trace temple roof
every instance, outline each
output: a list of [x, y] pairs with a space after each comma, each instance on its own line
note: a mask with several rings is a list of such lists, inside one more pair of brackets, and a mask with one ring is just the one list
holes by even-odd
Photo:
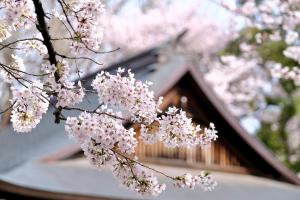
[[[52, 113], [54, 109], [50, 109], [48, 113], [43, 117], [42, 121], [31, 133], [21, 134], [14, 132], [11, 126], [0, 134], [0, 189], [10, 195], [44, 197], [50, 199], [61, 199], [62, 195], [66, 199], [111, 199], [140, 199], [134, 193], [120, 188], [109, 172], [105, 170], [100, 172], [86, 165], [78, 164], [76, 160], [66, 161], [59, 160], [78, 152], [79, 148], [65, 135], [63, 125], [52, 124], [53, 118]], [[177, 84], [193, 93], [209, 118], [214, 121], [217, 127], [222, 127], [220, 134], [229, 141], [247, 157], [252, 164], [260, 169], [262, 173], [269, 172], [273, 175], [272, 179], [283, 181], [296, 185], [300, 185], [300, 181], [297, 176], [274, 157], [261, 143], [247, 133], [239, 124], [238, 120], [231, 115], [224, 104], [217, 97], [205, 82], [199, 69], [184, 56], [174, 56], [164, 62], [158, 62], [159, 49], [151, 49], [125, 61], [113, 65], [105, 70], [113, 71], [120, 66], [132, 69], [136, 74], [137, 79], [148, 80], [155, 83], [153, 88], [158, 96], [163, 95]], [[196, 199], [203, 198], [208, 200], [213, 199], [252, 199], [298, 199], [300, 195], [300, 188], [286, 183], [281, 183], [270, 179], [238, 174], [215, 173], [219, 184], [216, 190], [211, 193], [205, 193], [198, 190], [177, 190], [169, 189], [166, 193], [161, 195], [160, 199]], [[81, 106], [88, 107], [96, 105], [97, 97], [89, 95]], [[159, 166], [162, 170], [170, 172], [185, 172], [186, 169]], [[82, 78], [83, 83], [88, 85], [94, 75]], [[171, 183], [161, 177], [161, 179], [168, 182], [169, 188], [171, 188]]]
[[[137, 200], [141, 198], [131, 191], [120, 186], [117, 181], [108, 170], [104, 170], [100, 171], [91, 167], [85, 159], [77, 159], [69, 161], [61, 161], [52, 163], [42, 162], [30, 162], [10, 172], [5, 175], [1, 175], [0, 188], [7, 190], [8, 186], [3, 184], [3, 181], [11, 184], [18, 189], [21, 193], [38, 197], [43, 196], [49, 199], [69, 199], [75, 200], [90, 199]], [[142, 198], [144, 199], [180, 200], [185, 199], [194, 200], [198, 199], [213, 200], [221, 199], [226, 200], [238, 199], [249, 200], [264, 200], [268, 199], [277, 200], [281, 200], [285, 199], [292, 200], [298, 200], [300, 195], [300, 190], [298, 187], [285, 183], [273, 181], [269, 179], [248, 175], [213, 172], [214, 176], [218, 183], [217, 187], [211, 192], [205, 192], [198, 188], [194, 190], [186, 189], [175, 189], [172, 182], [162, 176], [158, 176], [159, 179], [167, 184], [167, 189], [159, 197], [149, 198]], [[188, 171], [193, 174], [197, 174], [198, 170], [186, 169], [175, 167], [153, 166], [159, 170], [167, 173], [171, 175], [182, 174]]]

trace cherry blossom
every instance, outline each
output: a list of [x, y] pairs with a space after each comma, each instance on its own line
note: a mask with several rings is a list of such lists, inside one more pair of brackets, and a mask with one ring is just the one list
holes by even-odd
[[[242, 7], [232, 8], [228, 6], [223, 1], [222, 4], [227, 8], [235, 12], [245, 16], [248, 20], [250, 26], [256, 27], [259, 31], [256, 36], [256, 40], [258, 44], [262, 44], [262, 39], [267, 42], [269, 38], [271, 41], [277, 41], [284, 40], [287, 45], [286, 49], [283, 51], [283, 55], [288, 58], [290, 58], [300, 63], [300, 56], [299, 35], [297, 31], [297, 26], [298, 28], [300, 18], [298, 1], [292, 1], [269, 0], [270, 1], [265, 0], [258, 3], [253, 0], [245, 2]], [[262, 38], [262, 33], [264, 33], [264, 38]], [[287, 79], [291, 79], [290, 75]], [[287, 77], [286, 75], [281, 78]]]
[[74, 37], [72, 38], [71, 47], [75, 54], [80, 54], [90, 50], [94, 51], [99, 49], [102, 40], [103, 34], [103, 30], [100, 23], [101, 15], [104, 11], [104, 5], [100, 1], [96, 0], [78, 1], [74, 1], [65, 1], [66, 4], [62, 3], [63, 8], [68, 14], [68, 20], [70, 20], [70, 25], [74, 32]]
[[299, 34], [297, 32], [293, 31], [288, 31], [286, 36], [285, 40], [288, 45], [290, 45], [294, 43], [295, 43], [295, 40], [296, 42], [299, 37]]
[[300, 46], [289, 46], [283, 53], [286, 57], [290, 58], [298, 62], [299, 64], [300, 62]]
[[204, 191], [210, 191], [216, 187], [217, 183], [208, 172], [203, 171], [202, 170], [200, 174], [196, 176], [192, 176], [192, 175], [187, 173], [182, 176], [177, 176], [176, 179], [177, 180], [175, 184], [176, 186], [181, 188], [186, 187], [193, 189], [197, 186], [199, 185]]
[[120, 69], [115, 76], [107, 72], [101, 72], [92, 83], [93, 88], [97, 91], [99, 98], [99, 103], [104, 103], [108, 105], [117, 107], [122, 109], [128, 112], [132, 120], [138, 122], [144, 121], [146, 123], [150, 123], [157, 118], [157, 111], [159, 111], [158, 107], [163, 99], [161, 98], [157, 101], [155, 100], [153, 91], [149, 90], [150, 82], [144, 82], [138, 81], [134, 78], [134, 74], [128, 71], [126, 76], [121, 75], [124, 70]]
[[[89, 111], [83, 112], [77, 117], [68, 117], [65, 126], [67, 133], [80, 144], [88, 160], [95, 166], [101, 169], [104, 166], [112, 166], [113, 173], [119, 180], [121, 184], [143, 195], [157, 195], [163, 191], [166, 186], [158, 184], [157, 178], [153, 176], [152, 172], [148, 172], [143, 166], [138, 164], [138, 159], [132, 160], [123, 155], [119, 155], [118, 152], [130, 155], [134, 153], [137, 143], [134, 128], [126, 129], [122, 124], [126, 116], [133, 122], [140, 123], [141, 129], [141, 138], [147, 143], [152, 143], [158, 140], [163, 141], [165, 145], [170, 147], [199, 145], [204, 146], [217, 139], [216, 130], [212, 123], [202, 133], [199, 125], [194, 125], [191, 119], [187, 117], [185, 112], [174, 107], [169, 108], [165, 114], [160, 117], [156, 116], [159, 110], [157, 103], [154, 99], [153, 91], [149, 90], [149, 83], [143, 83], [135, 80], [133, 75], [129, 70], [127, 75], [123, 77], [124, 70], [119, 69], [116, 75], [105, 72], [100, 72], [91, 85], [97, 90], [99, 98], [100, 107], [94, 111]], [[198, 176], [195, 180], [210, 185], [204, 181], [205, 177]], [[151, 115], [140, 112], [150, 108], [152, 111]], [[118, 113], [107, 107], [116, 108], [120, 108], [120, 112]], [[209, 182], [211, 178], [205, 178]], [[139, 102], [143, 102], [144, 106]], [[121, 113], [125, 113], [124, 117]]]
[[[241, 44], [241, 49], [245, 52], [239, 56], [231, 55], [223, 56], [218, 60], [210, 62], [211, 67], [210, 67], [209, 71], [205, 74], [205, 78], [209, 84], [213, 87], [214, 92], [223, 100], [225, 104], [232, 113], [236, 116], [244, 116], [252, 113], [259, 108], [259, 105], [264, 104], [264, 87], [269, 81], [267, 74], [262, 68], [262, 64], [261, 59], [254, 54], [253, 56], [253, 46]], [[249, 102], [252, 102], [252, 107], [250, 106]]]
[[106, 46], [115, 48], [120, 47], [121, 49], [117, 52], [119, 57], [127, 56], [135, 53], [141, 51], [154, 47], [158, 44], [162, 44], [170, 40], [175, 38], [180, 34], [184, 33], [176, 45], [177, 46], [171, 50], [187, 54], [185, 53], [199, 54], [206, 57], [211, 55], [223, 48], [232, 37], [231, 31], [229, 25], [225, 24], [222, 26], [209, 19], [197, 10], [202, 6], [202, 1], [195, 1], [192, 3], [182, 5], [176, 1], [154, 1], [157, 6], [149, 7], [146, 11], [134, 10], [129, 13], [120, 9], [118, 14], [116, 14], [114, 9], [109, 10], [105, 13], [103, 23], [105, 39], [103, 45]]
[[[25, 40], [27, 41], [23, 41], [19, 43], [18, 44], [18, 48], [21, 49], [20, 51], [25, 53], [26, 56], [33, 52], [34, 51], [40, 54], [41, 55], [45, 55], [47, 54], [47, 50], [42, 41], [36, 40]], [[38, 38], [40, 37], [35, 37]]]
[[3, 4], [4, 4], [5, 10], [4, 19], [3, 19], [7, 25], [12, 27], [14, 29], [24, 28], [27, 29], [34, 25], [36, 14], [34, 13], [34, 9], [33, 2], [30, 0], [5, 0]]
[[21, 72], [24, 71], [25, 67], [24, 64], [23, 59], [16, 55], [11, 55], [12, 59], [13, 60], [9, 66], [3, 66], [3, 69], [0, 69], [0, 74], [4, 80], [5, 81], [8, 83], [11, 83], [15, 78], [16, 77], [21, 77], [25, 74]]
[[99, 169], [103, 169], [101, 168], [105, 166], [110, 166], [116, 163], [116, 158], [113, 152], [110, 150], [104, 148], [99, 144], [97, 144], [95, 140], [91, 138], [86, 140], [85, 140], [83, 144], [81, 146], [85, 156], [86, 156], [90, 163], [95, 166]]
[[0, 42], [4, 41], [5, 40], [11, 36], [11, 34], [8, 26], [0, 20]]
[[121, 162], [118, 163], [114, 165], [113, 173], [119, 180], [122, 185], [127, 187], [133, 190], [142, 195], [149, 195], [156, 196], [162, 192], [166, 188], [166, 184], [159, 184], [157, 179], [158, 178], [153, 175], [153, 173], [146, 169], [142, 166], [135, 163], [125, 161]]
[[300, 69], [297, 67], [296, 66], [292, 68], [288, 67], [282, 67], [282, 65], [278, 63], [274, 65], [273, 66], [271, 69], [271, 73], [273, 76], [274, 77], [279, 78], [283, 78], [288, 80], [292, 80], [294, 81], [296, 85], [300, 85]]
[[[122, 152], [128, 154], [134, 153], [137, 142], [135, 136], [134, 138], [135, 133], [132, 128], [126, 130], [122, 124], [122, 120], [118, 119], [108, 116], [108, 114], [113, 115], [112, 111], [108, 109], [104, 109], [102, 106], [102, 109], [97, 110], [95, 114], [85, 113], [86, 112], [81, 113], [78, 119], [74, 118], [68, 118], [66, 122], [66, 131], [71, 135], [69, 136], [75, 137], [80, 144], [84, 140], [92, 138], [97, 143], [99, 143], [99, 146], [106, 149], [118, 148]], [[121, 117], [119, 113], [115, 113], [115, 115]]]
[[170, 107], [167, 111], [165, 115], [163, 115], [159, 121], [160, 125], [159, 132], [159, 138], [166, 146], [170, 147], [191, 146], [200, 145], [204, 145], [214, 140], [218, 137], [216, 136], [213, 124], [211, 124], [210, 129], [205, 129], [204, 133], [201, 133], [201, 129], [199, 125], [194, 125], [191, 119], [187, 117], [185, 111], [179, 110], [174, 107]]
[[27, 88], [22, 90], [18, 90], [15, 88], [12, 89], [13, 93], [12, 104], [13, 102], [13, 108], [11, 118], [12, 124], [15, 131], [20, 132], [30, 132], [39, 123], [41, 119], [43, 114], [47, 112], [49, 104], [47, 94], [43, 90], [43, 85], [39, 82], [34, 82]]
[[[82, 101], [85, 93], [84, 92], [83, 88], [80, 81], [79, 81], [76, 86], [75, 83], [69, 80], [71, 68], [68, 63], [64, 60], [58, 62], [56, 68], [52, 66], [52, 67], [45, 65], [43, 66], [43, 70], [47, 73], [49, 74], [45, 82], [47, 83], [47, 87], [51, 88], [53, 90], [57, 93], [57, 102], [56, 106], [59, 107], [63, 107], [72, 106]], [[58, 73], [60, 78], [58, 83], [56, 82], [55, 77], [55, 72], [57, 72]]]

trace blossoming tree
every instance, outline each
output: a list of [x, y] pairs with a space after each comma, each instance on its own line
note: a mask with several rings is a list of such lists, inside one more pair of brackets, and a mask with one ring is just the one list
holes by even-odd
[[[104, 45], [122, 48], [117, 52], [126, 55], [134, 53], [154, 47], [167, 41], [171, 38], [175, 38], [179, 34], [181, 37], [179, 42], [177, 39], [177, 47], [176, 51], [187, 54], [197, 54], [203, 56], [208, 56], [215, 53], [224, 47], [226, 43], [230, 38], [229, 24], [225, 23], [221, 25], [210, 19], [201, 11], [199, 11], [199, 8], [203, 7], [205, 0], [195, 1], [189, 1], [186, 3], [175, 1], [150, 1], [152, 6], [144, 6], [140, 9], [135, 6], [132, 12], [128, 14], [125, 10], [128, 3], [133, 4], [134, 0], [127, 0], [122, 7], [119, 7], [117, 14], [115, 9], [108, 9], [105, 15], [104, 26], [105, 38]], [[133, 22], [136, 26], [131, 26]]]
[[[268, 85], [275, 84], [276, 88], [271, 91], [273, 96], [264, 94], [263, 100], [265, 105], [271, 106], [279, 108], [280, 112], [267, 114], [270, 116], [261, 115], [262, 127], [258, 135], [264, 142], [282, 158], [282, 160], [298, 172], [300, 168], [299, 154], [297, 160], [298, 166], [294, 165], [295, 160], [293, 157], [295, 153], [288, 143], [289, 137], [289, 121], [299, 114], [298, 108], [299, 102], [297, 99], [297, 86], [299, 86], [299, 40], [299, 31], [300, 9], [298, 0], [261, 0], [257, 1], [253, 0], [241, 1], [235, 6], [227, 4], [221, 0], [221, 5], [238, 16], [242, 16], [246, 21], [246, 28], [240, 32], [236, 40], [229, 44], [228, 48], [224, 52], [226, 56], [231, 55], [230, 65], [234, 65], [238, 68], [244, 68], [252, 63], [257, 63], [251, 66], [254, 71], [264, 71], [265, 83], [269, 82]], [[255, 83], [252, 91], [261, 91], [266, 84]], [[253, 107], [253, 103], [249, 100], [249, 104]], [[280, 88], [281, 92], [275, 90]], [[235, 61], [241, 61], [239, 64]], [[267, 120], [263, 121], [266, 116]]]
[[[100, 169], [105, 166], [110, 168], [114, 176], [119, 180], [121, 184], [143, 195], [157, 195], [165, 189], [165, 184], [159, 183], [155, 173], [159, 173], [173, 180], [176, 186], [194, 188], [197, 184], [205, 190], [212, 190], [216, 184], [211, 175], [203, 171], [197, 176], [186, 174], [173, 177], [150, 167], [140, 162], [134, 155], [138, 140], [135, 128], [125, 128], [125, 124], [132, 123], [140, 127], [140, 136], [143, 142], [150, 143], [161, 140], [167, 147], [174, 148], [184, 146], [206, 146], [217, 138], [215, 126], [211, 123], [207, 129], [193, 123], [191, 119], [187, 117], [185, 112], [172, 106], [165, 112], [158, 110], [163, 98], [156, 99], [150, 88], [151, 83], [136, 80], [133, 73], [119, 69], [114, 75], [104, 71], [98, 74], [92, 83], [93, 90], [86, 90], [79, 81], [73, 81], [72, 76], [73, 72], [80, 74], [77, 64], [82, 60], [86, 60], [96, 65], [102, 65], [93, 58], [100, 54], [107, 53], [99, 50], [103, 35], [102, 18], [104, 7], [100, 0], [58, 0], [54, 1], [30, 0], [0, 0], [0, 51], [12, 50], [11, 59], [0, 59], [0, 68], [2, 80], [10, 84], [12, 93], [11, 105], [1, 113], [11, 110], [11, 120], [14, 131], [22, 133], [29, 132], [38, 125], [50, 106], [54, 106], [53, 123], [65, 123], [66, 133], [78, 142], [90, 163]], [[83, 101], [86, 92], [96, 93], [99, 98], [99, 105], [90, 111], [75, 105]], [[59, 51], [59, 45], [66, 45], [69, 51], [67, 55]], [[58, 22], [60, 31], [54, 30], [53, 21]], [[80, 115], [71, 117], [70, 111], [79, 111]], [[28, 65], [29, 60], [40, 61], [35, 65]], [[18, 39], [11, 36], [18, 32]]]

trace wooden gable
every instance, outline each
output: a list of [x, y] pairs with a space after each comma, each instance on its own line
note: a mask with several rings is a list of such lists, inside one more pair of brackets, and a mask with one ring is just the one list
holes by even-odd
[[[264, 145], [255, 138], [247, 133], [240, 125], [237, 119], [231, 115], [224, 104], [214, 93], [209, 85], [207, 84], [197, 66], [185, 63], [185, 64], [172, 71], [171, 75], [163, 81], [167, 84], [157, 91], [159, 95], [164, 95], [176, 94], [179, 100], [183, 96], [188, 97], [188, 102], [186, 106], [180, 105], [189, 112], [197, 123], [206, 125], [210, 122], [214, 122], [217, 128], [219, 137], [216, 143], [213, 144], [210, 149], [202, 151], [199, 149], [173, 150], [177, 153], [172, 152], [168, 154], [180, 158], [178, 160], [186, 166], [194, 166], [198, 168], [216, 169], [219, 170], [253, 174], [291, 183], [300, 185], [300, 179], [290, 170], [281, 163], [271, 152], [266, 149]], [[173, 96], [169, 103], [179, 105], [178, 100]], [[164, 148], [158, 147], [166, 151], [170, 151]]]
[[[177, 165], [181, 166], [211, 170], [224, 171], [238, 173], [252, 173], [254, 170], [241, 153], [224, 140], [224, 136], [220, 135], [217, 141], [213, 142], [209, 147], [203, 149], [199, 147], [183, 148], [170, 148], [164, 147], [163, 143], [159, 142], [149, 145], [144, 144], [140, 138], [137, 146], [136, 153], [140, 160], [157, 164], [172, 165]], [[182, 89], [178, 84], [164, 95], [164, 102], [162, 106], [162, 110], [170, 106], [175, 106], [181, 108], [186, 111], [188, 115], [194, 119], [195, 123], [199, 124], [203, 126], [209, 124], [209, 120], [205, 117], [205, 113], [201, 109], [201, 105], [197, 105], [197, 101], [192, 92], [187, 89]], [[187, 100], [187, 102], [183, 101]]]

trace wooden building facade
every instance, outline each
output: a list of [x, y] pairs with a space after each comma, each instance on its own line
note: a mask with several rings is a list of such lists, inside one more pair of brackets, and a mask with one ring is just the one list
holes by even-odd
[[[147, 145], [142, 142], [142, 140], [137, 137], [139, 141], [136, 149], [136, 153], [139, 158], [144, 161], [158, 164], [171, 165], [176, 165], [185, 167], [200, 168], [204, 168], [210, 170], [214, 170], [238, 173], [249, 173], [254, 170], [247, 164], [247, 160], [243, 157], [241, 153], [224, 140], [221, 135], [218, 139], [205, 148], [195, 147], [185, 148], [187, 147], [175, 148], [166, 148], [161, 141], [151, 145]], [[205, 126], [210, 122], [205, 116], [205, 114], [201, 108], [201, 105], [197, 105], [197, 101], [192, 94], [192, 93], [187, 90], [182, 90], [177, 85], [164, 95], [164, 102], [162, 110], [166, 107], [171, 106], [175, 106], [187, 111], [188, 116], [194, 119], [195, 123]]]

